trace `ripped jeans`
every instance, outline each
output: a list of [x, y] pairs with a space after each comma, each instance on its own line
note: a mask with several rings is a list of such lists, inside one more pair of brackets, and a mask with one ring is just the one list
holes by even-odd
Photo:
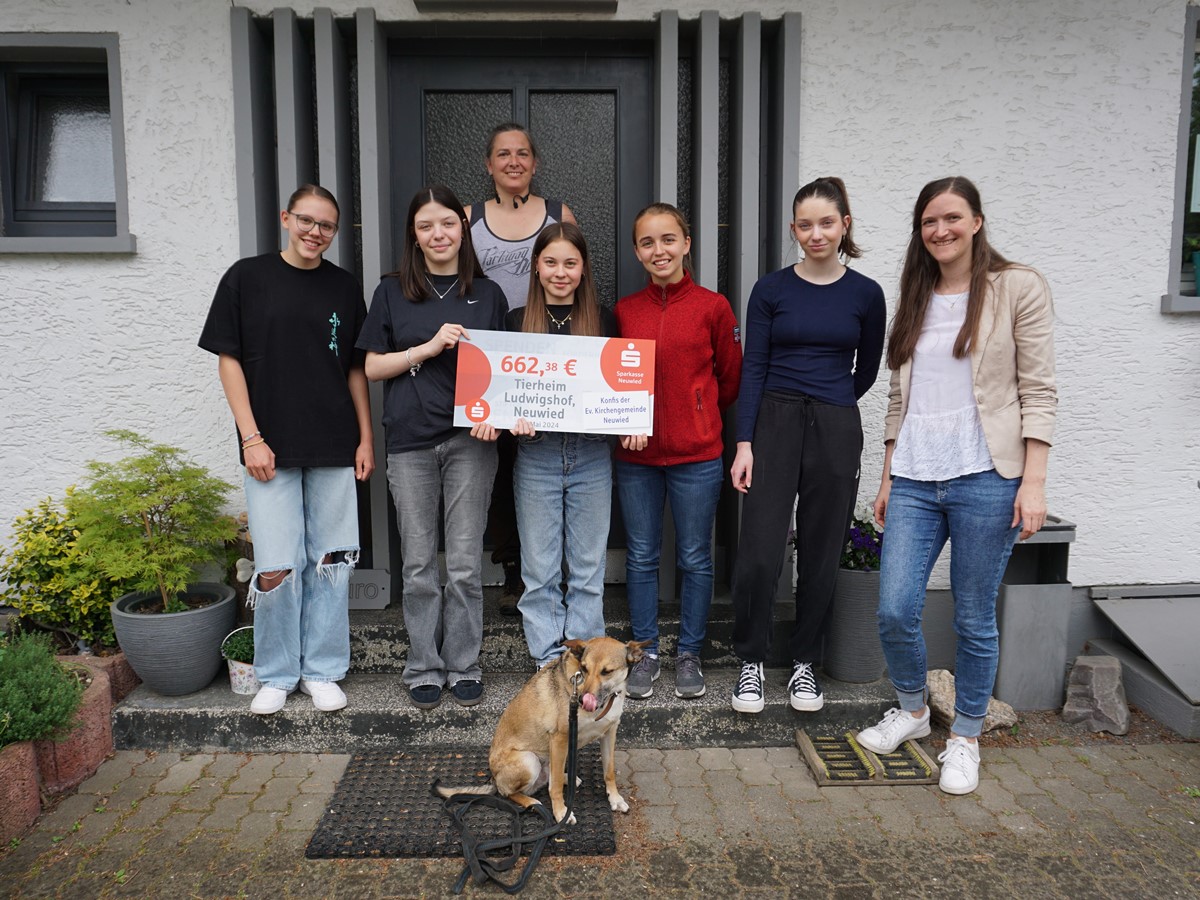
[[[244, 483], [256, 570], [250, 585], [250, 600], [254, 604], [255, 674], [264, 685], [290, 691], [301, 680], [327, 682], [342, 680], [349, 666], [348, 586], [351, 570], [358, 560], [359, 546], [357, 499], [353, 467], [278, 468], [273, 479], [263, 483], [246, 474]], [[264, 592], [259, 581], [266, 574], [287, 571], [281, 583]]]

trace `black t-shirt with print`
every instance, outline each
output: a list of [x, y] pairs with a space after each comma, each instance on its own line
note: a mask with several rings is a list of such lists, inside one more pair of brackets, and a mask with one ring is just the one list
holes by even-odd
[[[362, 350], [381, 353], [401, 352], [427, 342], [446, 322], [461, 325], [469, 334], [473, 329], [502, 331], [508, 307], [503, 292], [495, 282], [483, 277], [473, 278], [471, 293], [461, 298], [453, 276], [432, 276], [437, 292], [420, 302], [411, 301], [403, 292], [398, 277], [385, 276], [376, 290], [357, 345]], [[453, 426], [454, 398], [458, 356], [456, 348], [446, 350], [424, 362], [414, 377], [405, 372], [388, 380], [384, 387], [384, 422], [387, 453], [397, 453], [430, 448], [445, 442], [459, 430]]]
[[276, 467], [353, 467], [359, 439], [358, 423], [347, 382], [351, 367], [362, 366], [365, 355], [354, 346], [367, 313], [359, 284], [351, 274], [324, 259], [316, 269], [302, 269], [288, 264], [277, 251], [238, 261], [221, 277], [198, 345], [207, 351], [235, 356], [243, 367], [256, 424], [275, 456]]

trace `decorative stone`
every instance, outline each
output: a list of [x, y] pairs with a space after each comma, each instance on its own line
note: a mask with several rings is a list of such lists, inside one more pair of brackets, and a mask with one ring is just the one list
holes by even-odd
[[[940, 669], [927, 672], [927, 682], [929, 693], [929, 704], [933, 719], [948, 727], [952, 724], [955, 716], [955, 676], [947, 670]], [[983, 728], [984, 733], [1000, 728], [1010, 728], [1018, 723], [1018, 715], [1010, 705], [993, 697], [989, 700]]]
[[1085, 723], [1092, 732], [1106, 731], [1118, 735], [1127, 734], [1130, 723], [1130, 713], [1123, 685], [1121, 661], [1111, 656], [1079, 656], [1070, 672], [1067, 689], [1067, 700], [1062, 712], [1062, 719], [1069, 723]]
[[34, 743], [43, 789], [51, 795], [72, 789], [94, 774], [113, 748], [111, 716], [113, 701], [108, 675], [102, 669], [91, 669], [91, 683], [85, 691], [71, 731], [61, 740], [42, 740]]
[[107, 676], [110, 686], [114, 705], [124, 699], [141, 681], [131, 667], [122, 651], [108, 656], [70, 657], [70, 661], [84, 665], [91, 669], [104, 672]]

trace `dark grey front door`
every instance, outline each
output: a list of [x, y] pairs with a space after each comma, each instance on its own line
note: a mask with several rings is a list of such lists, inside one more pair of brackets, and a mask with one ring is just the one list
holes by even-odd
[[[396, 236], [403, 235], [403, 220], [411, 195], [425, 183], [447, 183], [466, 205], [491, 198], [492, 185], [484, 164], [487, 137], [494, 125], [511, 120], [529, 127], [541, 157], [534, 183], [535, 193], [561, 200], [571, 207], [589, 242], [600, 301], [608, 305], [645, 284], [644, 272], [633, 254], [629, 233], [636, 211], [658, 198], [651, 196], [652, 147], [651, 46], [630, 42], [520, 41], [394, 41], [390, 47], [391, 156], [394, 164], [392, 209]], [[505, 44], [503, 57], [495, 54], [499, 43]]]

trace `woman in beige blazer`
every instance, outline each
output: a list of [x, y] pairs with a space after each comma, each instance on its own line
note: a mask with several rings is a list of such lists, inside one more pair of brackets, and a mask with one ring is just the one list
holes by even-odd
[[1046, 520], [1044, 485], [1056, 410], [1051, 296], [1045, 281], [1037, 271], [1010, 262], [988, 245], [979, 190], [964, 177], [951, 177], [928, 183], [917, 199], [886, 361], [892, 371], [885, 431], [884, 475], [874, 506], [875, 520], [886, 528], [882, 552], [879, 621], [881, 640], [900, 706], [858, 736], [859, 743], [876, 752], [889, 753], [905, 740], [930, 734], [926, 689], [926, 657], [920, 622], [929, 574], [948, 538], [952, 541], [951, 586], [955, 604], [956, 656], [956, 715], [941, 763], [940, 789], [951, 794], [968, 794], [978, 786], [979, 736], [996, 675], [998, 648], [995, 602], [1001, 577], [1016, 539], [1036, 534]]

